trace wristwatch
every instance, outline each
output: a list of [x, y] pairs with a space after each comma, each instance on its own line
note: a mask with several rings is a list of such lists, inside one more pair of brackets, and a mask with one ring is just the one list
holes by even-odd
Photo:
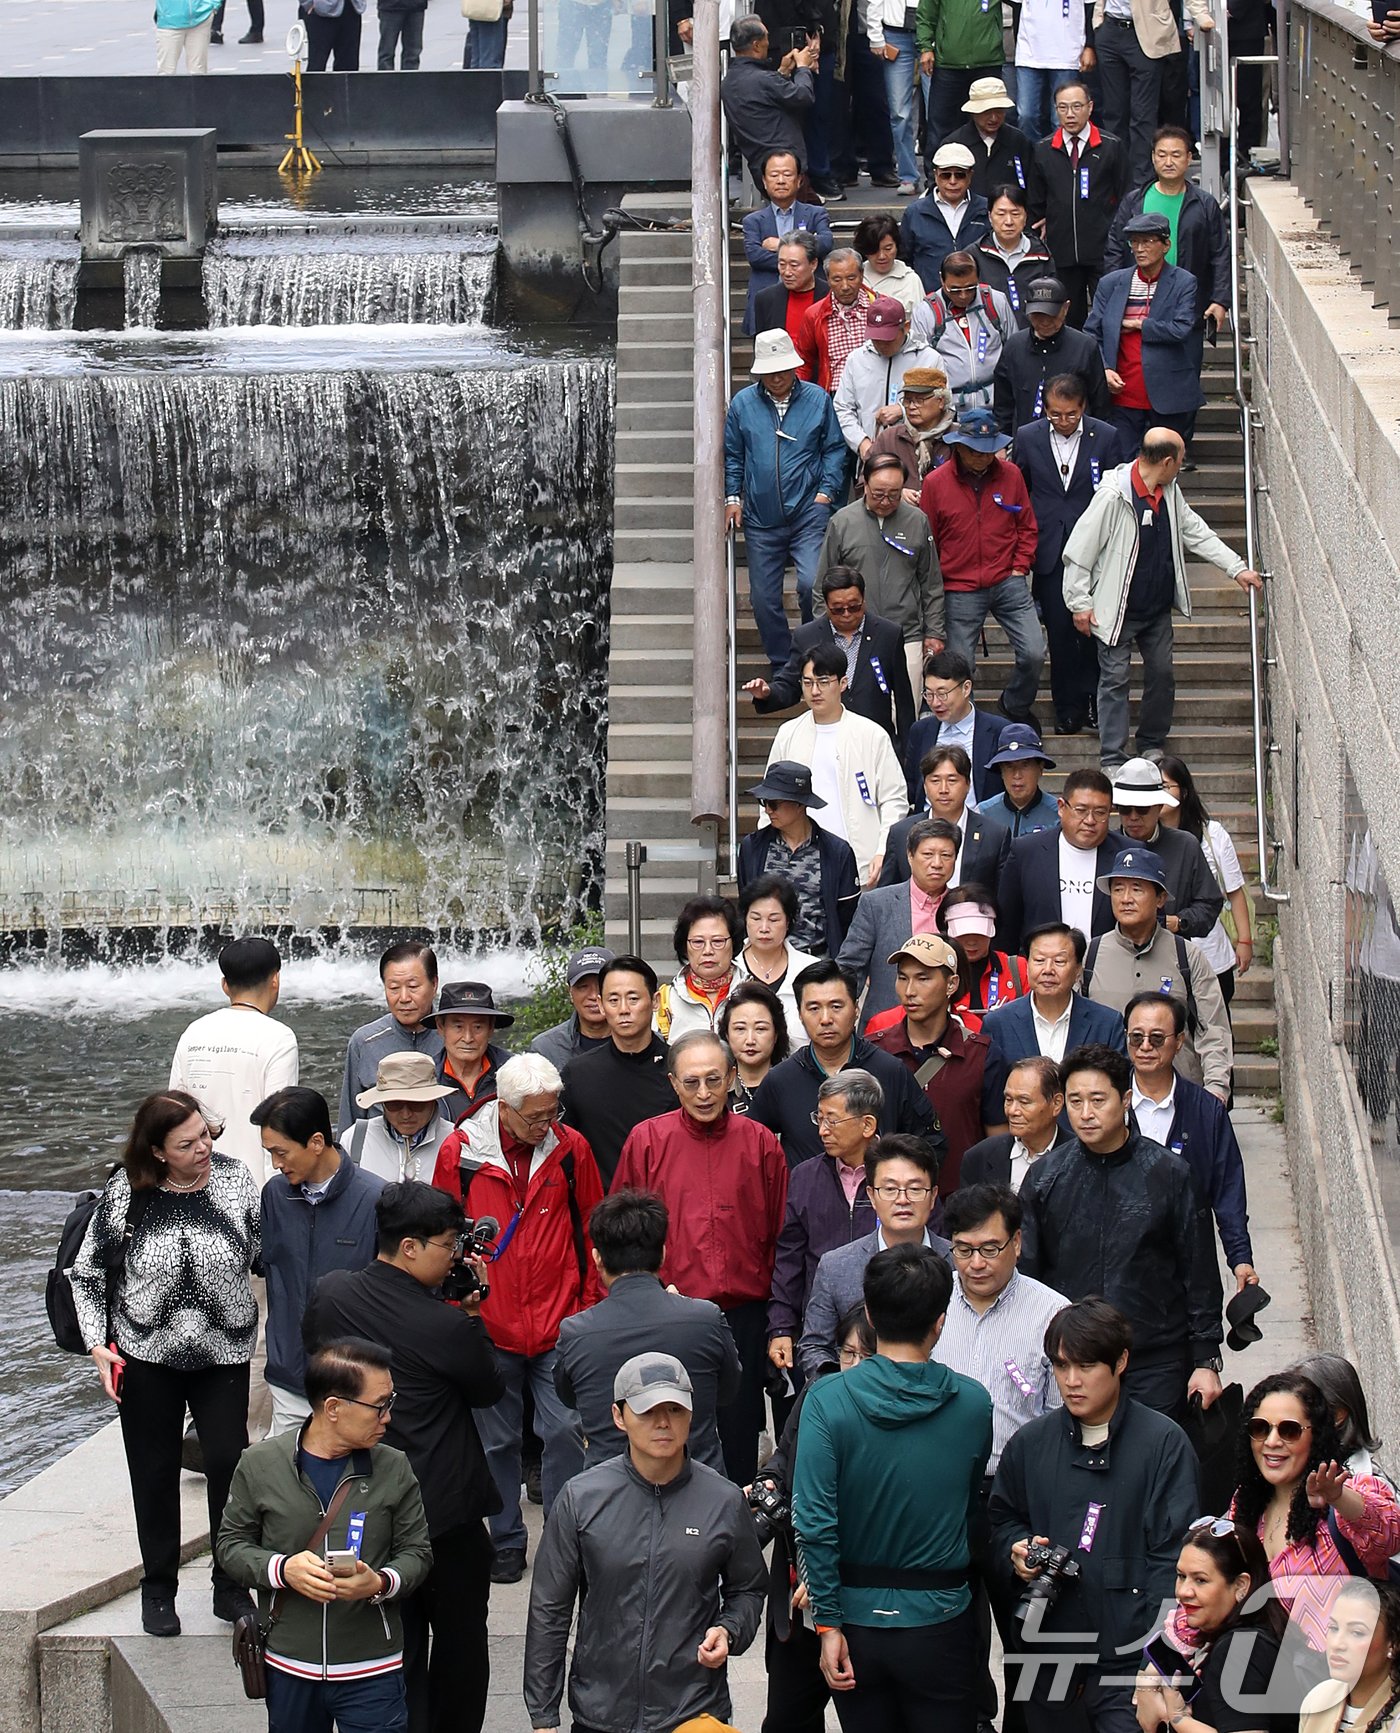
[[1211, 1358], [1199, 1359], [1194, 1362], [1194, 1370], [1210, 1370], [1218, 1375], [1224, 1370], [1223, 1358], [1217, 1354]]

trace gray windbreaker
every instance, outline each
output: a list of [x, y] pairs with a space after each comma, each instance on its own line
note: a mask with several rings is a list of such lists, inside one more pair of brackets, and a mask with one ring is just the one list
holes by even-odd
[[551, 1510], [533, 1567], [524, 1663], [524, 1696], [532, 1728], [559, 1728], [570, 1623], [579, 1589], [587, 1582], [570, 1670], [568, 1698], [574, 1721], [602, 1733], [665, 1733], [703, 1713], [728, 1722], [731, 1710], [726, 1670], [701, 1667], [695, 1654], [706, 1630], [717, 1624], [728, 1630], [731, 1655], [746, 1651], [759, 1628], [767, 1576], [750, 1512], [739, 1488], [706, 1466], [689, 1460], [679, 1477], [661, 1488], [644, 1481], [626, 1454], [576, 1476], [565, 1485]]

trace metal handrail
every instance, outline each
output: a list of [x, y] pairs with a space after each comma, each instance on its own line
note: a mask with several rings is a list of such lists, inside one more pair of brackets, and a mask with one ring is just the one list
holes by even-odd
[[[738, 880], [738, 779], [739, 757], [738, 714], [738, 616], [737, 535], [725, 533], [728, 610], [728, 653], [727, 676], [728, 708], [727, 795], [727, 877]], [[722, 344], [725, 410], [733, 396], [731, 338], [731, 264], [728, 222], [730, 203], [729, 140], [727, 120], [721, 105], [720, 144], [725, 231], [721, 252], [723, 268], [723, 340]]]
[[[1241, 420], [1244, 471], [1245, 557], [1249, 569], [1259, 570], [1253, 456], [1253, 414], [1246, 393], [1244, 375], [1245, 340], [1241, 331], [1240, 219], [1237, 86], [1239, 65], [1280, 65], [1281, 56], [1241, 56], [1229, 61], [1228, 150], [1229, 175], [1228, 198], [1230, 254], [1230, 315], [1233, 343], [1234, 393]], [[1267, 760], [1276, 748], [1266, 738], [1269, 731], [1265, 687], [1264, 631], [1267, 621], [1269, 573], [1263, 573], [1265, 588], [1248, 590], [1253, 750], [1257, 840], [1261, 894], [1274, 903], [1287, 904], [1292, 897], [1271, 881], [1270, 872], [1282, 845], [1269, 839], [1267, 816]]]

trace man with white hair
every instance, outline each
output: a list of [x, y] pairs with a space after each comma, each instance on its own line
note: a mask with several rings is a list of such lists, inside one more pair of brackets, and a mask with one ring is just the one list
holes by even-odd
[[586, 1225], [604, 1190], [591, 1150], [581, 1135], [558, 1121], [562, 1081], [556, 1066], [540, 1055], [525, 1052], [504, 1062], [497, 1073], [497, 1093], [442, 1143], [433, 1184], [459, 1199], [470, 1218], [493, 1217], [498, 1225], [488, 1293], [479, 1311], [495, 1349], [506, 1393], [492, 1408], [478, 1412], [478, 1428], [503, 1509], [489, 1519], [494, 1549], [492, 1582], [519, 1582], [526, 1564], [526, 1533], [520, 1510], [522, 1396], [528, 1383], [534, 1403], [535, 1427], [543, 1443], [542, 1490], [546, 1517], [562, 1484], [583, 1467], [583, 1438], [577, 1415], [562, 1405], [554, 1383], [555, 1352], [561, 1321], [602, 1297]]

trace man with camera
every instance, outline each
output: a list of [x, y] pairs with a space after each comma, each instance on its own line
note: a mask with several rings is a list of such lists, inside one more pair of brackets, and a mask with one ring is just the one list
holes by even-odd
[[[404, 1666], [411, 1728], [417, 1733], [478, 1733], [484, 1720], [489, 1680], [487, 1628], [491, 1549], [483, 1520], [498, 1504], [472, 1412], [497, 1402], [503, 1390], [492, 1346], [473, 1308], [446, 1304], [437, 1291], [459, 1263], [465, 1220], [459, 1203], [427, 1184], [410, 1181], [385, 1186], [376, 1203], [378, 1259], [362, 1271], [332, 1271], [318, 1282], [305, 1314], [302, 1336], [309, 1355], [328, 1342], [354, 1336], [379, 1344], [392, 1354], [394, 1402], [384, 1440], [405, 1453], [421, 1487], [432, 1547], [432, 1567], [418, 1593], [405, 1606]], [[433, 1633], [431, 1668], [428, 1662], [428, 1627]], [[466, 1280], [479, 1279], [480, 1263]]]
[[1044, 1342], [1064, 1406], [1022, 1426], [1003, 1448], [989, 1504], [994, 1558], [1009, 1590], [1024, 1590], [1018, 1612], [1020, 1649], [1006, 1654], [1008, 1699], [1026, 1692], [1025, 1714], [1030, 1733], [1135, 1733], [1132, 1686], [1142, 1642], [1151, 1631], [1163, 1602], [1173, 1598], [1179, 1540], [1199, 1508], [1198, 1464], [1185, 1434], [1174, 1422], [1125, 1395], [1122, 1383], [1132, 1343], [1132, 1325], [1108, 1302], [1095, 1296], [1065, 1307], [1048, 1325]]
[[558, 1730], [575, 1601], [581, 1600], [568, 1683], [573, 1729], [673, 1728], [702, 1715], [728, 1721], [731, 1709], [725, 1663], [753, 1643], [762, 1611], [766, 1574], [752, 1515], [739, 1488], [687, 1454], [693, 1402], [690, 1378], [681, 1363], [667, 1354], [646, 1353], [625, 1362], [615, 1377], [613, 1421], [627, 1439], [627, 1453], [585, 1471], [564, 1486], [546, 1523], [533, 1572], [524, 1659], [524, 1694], [531, 1727], [541, 1733]]

